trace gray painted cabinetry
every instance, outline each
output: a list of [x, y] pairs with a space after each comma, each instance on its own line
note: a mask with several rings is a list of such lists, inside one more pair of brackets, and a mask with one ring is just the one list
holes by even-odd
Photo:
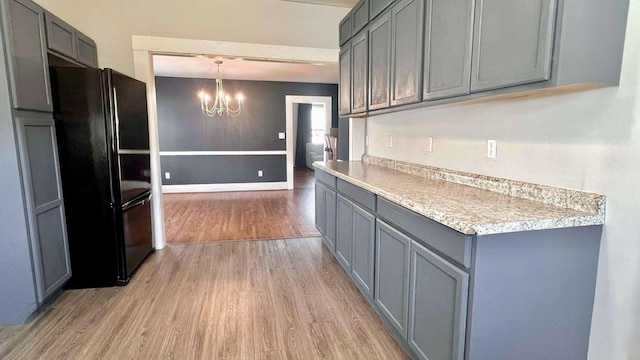
[[335, 178], [333, 185], [328, 186], [317, 181], [315, 190], [316, 192], [316, 204], [315, 208], [316, 212], [315, 218], [316, 220], [316, 226], [322, 235], [323, 240], [332, 253], [335, 253], [336, 249], [336, 226], [337, 196], [335, 191], [330, 188], [330, 186], [335, 188]]
[[350, 43], [346, 43], [340, 50], [339, 59], [339, 79], [340, 83], [339, 92], [339, 114], [342, 115], [351, 114], [351, 61], [352, 55]]
[[47, 43], [49, 50], [57, 54], [78, 62], [89, 67], [97, 67], [97, 47], [94, 41], [51, 13], [46, 12], [46, 21]]
[[[3, 173], [1, 181], [0, 222], [3, 233], [0, 251], [0, 326], [24, 323], [31, 316], [50, 298], [58, 292], [71, 275], [63, 197], [51, 98], [47, 46], [54, 47], [60, 52], [76, 58], [78, 46], [75, 40], [75, 30], [49, 14], [40, 6], [29, 0], [0, 0], [2, 35], [0, 40], [4, 54], [0, 59], [0, 163]], [[95, 44], [91, 39], [84, 37], [82, 42], [89, 45], [81, 52], [89, 58], [95, 53]]]
[[368, 31], [363, 31], [351, 40], [351, 52], [352, 56], [351, 79], [352, 86], [351, 113], [355, 114], [367, 111], [367, 79], [368, 75], [367, 71], [368, 63]]
[[[321, 170], [316, 168], [316, 215], [318, 229], [323, 233], [326, 245], [398, 341], [412, 358], [426, 360], [527, 360], [548, 359], [583, 360], [587, 355], [602, 226], [580, 227], [479, 236], [465, 235]], [[337, 219], [337, 228], [330, 229], [325, 220], [327, 216]], [[335, 249], [326, 237], [336, 230]]]
[[[414, 108], [405, 106], [423, 101], [426, 106], [512, 92], [538, 89], [578, 83], [601, 83], [607, 85], [617, 85], [619, 81], [629, 1], [616, 0], [612, 3], [571, 0], [542, 0], [520, 1], [498, 0], [369, 0], [369, 23], [362, 27], [364, 0], [360, 1], [340, 25], [340, 44], [346, 44], [363, 27], [369, 34], [368, 88], [369, 95], [368, 108], [353, 107], [348, 111], [346, 107], [341, 107], [341, 114], [361, 116], [378, 113], [389, 108]], [[355, 77], [362, 78], [359, 72], [340, 72], [340, 91], [351, 91]], [[353, 48], [342, 48], [341, 57]]]
[[476, 0], [476, 17], [473, 46], [474, 50], [472, 71], [471, 91], [480, 91], [546, 80], [550, 78], [551, 59], [556, 9], [556, 0], [537, 0], [523, 1], [501, 0]]

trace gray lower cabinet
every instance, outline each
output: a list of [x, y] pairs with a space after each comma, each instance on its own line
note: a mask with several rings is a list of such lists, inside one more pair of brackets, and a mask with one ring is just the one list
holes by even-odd
[[353, 207], [353, 243], [352, 266], [352, 276], [356, 284], [370, 300], [374, 298], [374, 272], [375, 250], [375, 216], [365, 210], [354, 204]]
[[316, 180], [315, 185], [315, 225], [318, 230], [323, 236], [326, 232], [326, 214], [325, 197], [324, 195], [325, 191], [325, 186]]
[[339, 115], [347, 115], [351, 113], [351, 50], [350, 43], [346, 43], [340, 50], [339, 59], [339, 79], [340, 83], [339, 94]]
[[379, 309], [399, 334], [405, 339], [407, 338], [408, 312], [409, 288], [410, 283], [409, 278], [411, 239], [384, 222], [378, 219], [376, 223], [375, 279], [374, 301]]
[[475, 28], [474, 32], [471, 88], [471, 92], [493, 89], [546, 80], [550, 78], [556, 9], [556, 0], [537, 0], [523, 1], [501, 0], [477, 0], [475, 12]]
[[336, 244], [336, 257], [345, 270], [349, 273], [351, 272], [352, 264], [352, 254], [354, 234], [353, 219], [354, 221], [353, 207], [353, 203], [341, 195], [337, 195]]
[[336, 192], [332, 190], [325, 186], [324, 193], [324, 200], [325, 210], [324, 208], [325, 230], [324, 236], [323, 238], [328, 248], [335, 254], [336, 248], [336, 223], [337, 197]]
[[425, 34], [423, 82], [423, 100], [431, 100], [469, 94], [470, 89], [470, 79], [474, 0], [427, 0], [425, 7]]
[[422, 80], [423, 26], [423, 6], [424, 0], [402, 0], [391, 7], [392, 43], [391, 84], [391, 106], [413, 103], [421, 101], [422, 90], [421, 86]]
[[48, 69], [48, 65], [45, 41], [44, 11], [40, 6], [29, 0], [2, 0], [2, 20], [4, 40], [8, 66], [13, 107], [17, 109], [51, 112], [52, 108]]
[[351, 95], [351, 113], [354, 114], [365, 112], [367, 111], [367, 96], [368, 58], [368, 32], [365, 30], [351, 40], [351, 45], [352, 63], [351, 70], [352, 74], [351, 79], [351, 84], [352, 88]]
[[368, 57], [369, 63], [368, 72], [368, 109], [373, 110], [387, 108], [390, 104], [390, 87], [391, 65], [391, 13], [388, 12], [370, 24], [368, 29], [369, 35], [369, 52]]
[[411, 349], [423, 360], [464, 360], [464, 343], [466, 326], [469, 274], [461, 270], [436, 254], [413, 240], [411, 251], [411, 258], [409, 308], [408, 342]]
[[39, 117], [26, 117], [22, 116], [15, 119], [18, 131], [18, 145], [21, 159], [31, 240], [32, 254], [38, 299], [41, 302], [62, 286], [71, 276], [64, 207], [56, 140], [56, 134], [53, 119], [43, 119]]

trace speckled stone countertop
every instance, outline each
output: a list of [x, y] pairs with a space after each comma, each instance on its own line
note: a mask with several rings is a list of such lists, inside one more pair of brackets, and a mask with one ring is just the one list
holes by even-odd
[[470, 235], [484, 235], [524, 231], [596, 225], [604, 224], [605, 213], [605, 197], [601, 195], [478, 175], [379, 158], [370, 157], [365, 155], [362, 161], [340, 162], [315, 162], [314, 166], [344, 180], [462, 233]]

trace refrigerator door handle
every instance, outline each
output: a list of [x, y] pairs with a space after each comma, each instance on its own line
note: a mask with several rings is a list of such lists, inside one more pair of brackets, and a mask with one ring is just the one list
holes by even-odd
[[117, 96], [117, 92], [115, 87], [112, 88], [113, 92], [113, 101], [114, 111], [115, 129], [114, 127], [116, 142], [116, 147], [119, 152], [120, 149], [120, 138], [119, 129], [120, 131], [119, 117], [118, 112], [119, 114]]

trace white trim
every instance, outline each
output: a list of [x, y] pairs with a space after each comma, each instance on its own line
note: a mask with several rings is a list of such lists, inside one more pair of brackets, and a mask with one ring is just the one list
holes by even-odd
[[202, 184], [180, 185], [162, 185], [162, 193], [186, 193], [209, 192], [219, 192], [242, 191], [252, 191], [275, 190], [287, 190], [287, 182], [266, 182], [262, 183], [236, 183], [214, 184]]
[[232, 156], [255, 155], [285, 155], [287, 154], [286, 150], [280, 150], [276, 151], [160, 151], [160, 156]]
[[[339, 57], [339, 49], [328, 49], [257, 44], [238, 43], [154, 37], [133, 35], [132, 44], [135, 77], [147, 84], [151, 163], [151, 177], [153, 198], [153, 227], [154, 245], [157, 249], [161, 249], [165, 246], [164, 215], [162, 200], [162, 175], [159, 148], [157, 110], [153, 61], [153, 55], [192, 55], [197, 54], [213, 56], [231, 56], [252, 59], [274, 60], [281, 61], [337, 64]], [[293, 169], [287, 172], [287, 186], [293, 189]]]
[[119, 149], [118, 152], [120, 154], [149, 154], [151, 153], [150, 150], [135, 150], [123, 149]]
[[301, 96], [287, 95], [285, 100], [286, 104], [286, 139], [287, 171], [287, 177], [288, 189], [294, 189], [294, 176], [295, 150], [293, 144], [293, 103], [303, 103], [320, 104], [324, 105], [326, 118], [325, 123], [325, 133], [329, 133], [332, 123], [332, 98], [329, 96]]

